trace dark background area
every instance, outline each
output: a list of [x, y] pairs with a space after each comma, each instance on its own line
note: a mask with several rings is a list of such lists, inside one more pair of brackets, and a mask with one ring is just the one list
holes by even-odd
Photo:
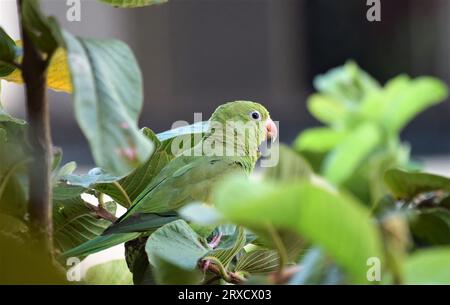
[[[82, 22], [69, 22], [64, 19], [67, 8], [65, 1], [44, 0], [46, 12], [57, 16], [63, 26], [72, 32], [84, 36], [121, 39], [128, 43], [135, 53], [143, 72], [145, 89], [145, 103], [140, 124], [159, 132], [169, 129], [174, 121], [185, 120], [192, 122], [194, 112], [202, 112], [205, 120], [217, 106], [227, 101], [241, 99], [259, 101], [268, 107], [274, 120], [280, 121], [281, 140], [289, 144], [302, 129], [319, 124], [307, 112], [305, 103], [308, 95], [313, 92], [312, 83], [313, 77], [352, 58], [382, 83], [398, 74], [406, 73], [412, 76], [434, 75], [449, 83], [450, 21], [450, 0], [381, 0], [381, 22], [368, 23], [366, 0], [171, 0], [165, 5], [129, 10], [116, 9], [90, 0], [82, 0]], [[450, 153], [450, 140], [446, 137], [450, 130], [450, 103], [444, 103], [421, 114], [403, 133], [403, 139], [411, 143], [415, 155], [441, 155]], [[76, 160], [79, 164], [92, 165], [88, 146], [74, 120], [69, 96], [61, 93], [51, 93], [53, 134], [54, 143], [65, 150], [65, 160]], [[16, 107], [12, 110], [20, 115], [23, 111]]]

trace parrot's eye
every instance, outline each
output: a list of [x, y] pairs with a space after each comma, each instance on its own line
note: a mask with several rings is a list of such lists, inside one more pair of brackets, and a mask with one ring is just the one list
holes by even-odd
[[255, 110], [254, 112], [253, 110], [250, 114], [250, 117], [254, 120], [260, 120], [261, 118], [261, 116], [259, 112]]

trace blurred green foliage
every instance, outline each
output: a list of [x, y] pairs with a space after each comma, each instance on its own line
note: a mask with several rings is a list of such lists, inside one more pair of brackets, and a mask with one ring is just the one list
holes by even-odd
[[410, 161], [410, 147], [400, 141], [400, 132], [414, 117], [431, 106], [441, 102], [447, 97], [447, 86], [442, 82], [432, 77], [421, 77], [412, 79], [405, 75], [397, 76], [382, 86], [354, 62], [350, 61], [343, 65], [315, 78], [314, 85], [318, 92], [309, 97], [307, 104], [312, 115], [327, 126], [307, 129], [300, 133], [294, 144], [294, 148], [310, 162], [316, 172], [322, 175], [332, 183], [348, 190], [368, 205], [373, 205], [388, 192], [383, 182], [383, 175], [386, 170], [393, 167], [412, 168], [417, 166]]

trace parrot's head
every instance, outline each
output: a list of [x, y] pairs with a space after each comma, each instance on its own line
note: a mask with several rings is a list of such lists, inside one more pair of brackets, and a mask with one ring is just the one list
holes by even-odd
[[227, 130], [223, 133], [232, 138], [239, 143], [245, 143], [246, 147], [250, 145], [250, 149], [246, 149], [247, 152], [257, 152], [259, 146], [263, 141], [268, 140], [274, 141], [276, 139], [278, 131], [276, 125], [272, 120], [268, 111], [265, 107], [258, 103], [249, 101], [234, 101], [223, 104], [215, 110], [210, 119], [210, 129], [217, 129], [217, 125], [223, 130]]

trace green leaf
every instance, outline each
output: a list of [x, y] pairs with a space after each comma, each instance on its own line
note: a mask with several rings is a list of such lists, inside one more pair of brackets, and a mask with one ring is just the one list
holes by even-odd
[[411, 81], [410, 77], [406, 75], [400, 75], [388, 81], [382, 90], [373, 91], [368, 94], [364, 99], [358, 109], [359, 114], [360, 114], [365, 118], [376, 122], [381, 125], [385, 126], [385, 116], [388, 115], [391, 110], [391, 105], [394, 104], [405, 91], [409, 90], [409, 86]]
[[325, 74], [317, 76], [314, 80], [314, 85], [317, 90], [334, 98], [339, 100], [346, 105], [359, 102], [369, 93], [373, 91], [379, 90], [380, 86], [378, 82], [365, 72], [353, 61], [348, 61], [345, 65], [332, 69]]
[[346, 133], [329, 128], [325, 127], [318, 128], [313, 128], [307, 129], [300, 134], [295, 141], [294, 144], [295, 149], [301, 152], [303, 151], [322, 152], [327, 152], [332, 149], [346, 137]]
[[148, 239], [145, 247], [150, 264], [154, 267], [155, 278], [158, 283], [165, 284], [186, 284], [199, 283], [201, 279], [201, 274], [197, 268], [199, 260], [207, 254], [211, 249], [207, 246], [206, 241], [198, 236], [189, 226], [184, 220], [178, 220], [165, 225], [154, 232]]
[[396, 198], [408, 199], [412, 199], [421, 193], [435, 191], [445, 191], [450, 192], [450, 179], [437, 175], [425, 173], [413, 172], [409, 172], [397, 169], [394, 169], [387, 171], [384, 178], [387, 185]]
[[299, 154], [286, 145], [280, 144], [279, 147], [279, 161], [276, 166], [271, 167], [267, 168], [265, 174], [265, 178], [281, 182], [287, 182], [295, 180], [308, 180], [312, 178], [313, 172], [310, 166], [306, 160]]
[[142, 87], [142, 76], [136, 61], [130, 49], [122, 42], [111, 40], [98, 40], [77, 38], [64, 31], [64, 39], [67, 47], [68, 59], [72, 79], [75, 113], [78, 123], [89, 141], [95, 162], [101, 167], [112, 174], [121, 177], [127, 175], [138, 166], [147, 161], [152, 154], [154, 146], [145, 135], [140, 132], [137, 126], [138, 117], [141, 110], [143, 100]]
[[384, 114], [382, 119], [385, 125], [394, 132], [398, 132], [414, 118], [419, 113], [431, 106], [442, 102], [448, 95], [448, 90], [446, 85], [441, 81], [431, 77], [419, 77], [418, 79], [412, 80], [406, 88], [400, 88], [401, 92], [397, 93], [396, 98], [391, 100], [387, 110]]
[[306, 182], [283, 185], [253, 182], [243, 179], [233, 178], [217, 189], [214, 194], [214, 201], [218, 209], [231, 221], [252, 228], [264, 229], [269, 223], [280, 229], [290, 230], [299, 234], [307, 240], [321, 247], [341, 266], [348, 272], [354, 282], [366, 282], [366, 262], [369, 257], [378, 257], [382, 259], [380, 236], [373, 221], [370, 217], [369, 212], [353, 199], [342, 194], [334, 193]]
[[450, 247], [443, 247], [441, 248], [434, 248], [418, 251], [410, 256], [406, 261], [404, 267], [404, 280], [405, 284], [437, 284], [446, 285], [450, 284]]
[[[6, 76], [13, 72], [15, 68], [13, 64], [16, 56], [16, 45], [13, 39], [11, 39], [1, 26], [0, 29], [0, 77]], [[1, 111], [0, 113], [0, 119], [1, 117]]]
[[258, 249], [258, 250], [251, 251], [244, 254], [239, 260], [234, 271], [239, 272], [246, 272], [252, 274], [260, 274], [269, 273], [274, 271], [278, 269], [279, 263], [279, 257], [277, 251], [273, 250]]
[[[73, 248], [102, 234], [105, 229], [112, 223], [103, 219], [97, 219], [93, 214], [93, 210], [92, 206], [84, 201], [80, 196], [83, 191], [83, 188], [65, 185], [58, 185], [54, 190], [53, 194], [54, 198], [53, 211], [54, 235], [55, 246], [62, 252], [66, 251]], [[107, 202], [106, 207], [107, 211], [114, 215], [116, 210], [116, 204], [113, 202]]]
[[209, 252], [208, 256], [212, 256], [218, 258], [224, 267], [228, 268], [230, 264], [233, 259], [243, 248], [246, 244], [246, 237], [244, 228], [240, 226], [235, 227], [234, 234], [226, 236], [220, 240], [219, 246], [213, 250]]
[[420, 240], [420, 241], [429, 243], [435, 245], [450, 245], [450, 210], [445, 209], [443, 208], [437, 207], [435, 208], [426, 208], [414, 211], [414, 215], [411, 221], [411, 230], [414, 236]]
[[324, 164], [323, 171], [324, 176], [337, 185], [341, 184], [352, 175], [364, 159], [374, 150], [381, 140], [381, 135], [379, 130], [376, 126], [369, 123], [365, 123], [357, 128], [345, 137], [343, 141], [337, 145], [331, 153], [327, 157]]
[[307, 105], [309, 112], [317, 119], [323, 123], [328, 124], [332, 124], [337, 123], [345, 118], [347, 111], [343, 104], [339, 102], [328, 96], [319, 94], [313, 94], [308, 98]]
[[168, 1], [169, 0], [100, 0], [101, 2], [114, 6], [114, 7], [129, 8], [143, 7], [145, 6], [162, 4]]
[[207, 246], [206, 241], [200, 238], [184, 220], [178, 220], [163, 226], [154, 232], [149, 238], [146, 245], [146, 250], [149, 260], [152, 265], [157, 266], [158, 261], [157, 257], [163, 259], [165, 262], [170, 263], [182, 269], [191, 270], [197, 268], [198, 261], [210, 251], [209, 247]]
[[129, 285], [133, 284], [132, 275], [128, 269], [126, 262], [122, 259], [118, 260], [113, 260], [108, 262], [93, 266], [88, 269], [84, 278], [84, 282], [88, 284], [97, 285]]

